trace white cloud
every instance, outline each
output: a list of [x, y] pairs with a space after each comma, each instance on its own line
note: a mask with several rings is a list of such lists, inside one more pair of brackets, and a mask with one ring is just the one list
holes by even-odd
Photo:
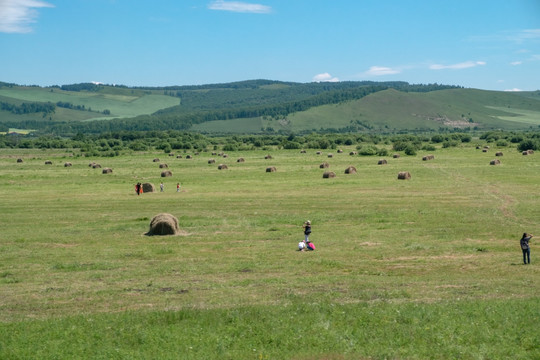
[[523, 90], [516, 88], [512, 88], [514, 89], [507, 89], [503, 91], [512, 92], [516, 92], [523, 91]]
[[0, 32], [11, 33], [27, 33], [32, 31], [31, 24], [35, 23], [39, 13], [34, 8], [53, 7], [54, 6], [45, 2], [37, 0], [0, 0]]
[[391, 68], [387, 67], [376, 66], [372, 66], [366, 73], [365, 71], [365, 75], [372, 76], [378, 76], [391, 75], [401, 73], [401, 70]]
[[333, 77], [328, 73], [322, 73], [314, 76], [312, 80], [314, 82], [339, 82], [339, 78], [335, 77]]
[[429, 67], [432, 70], [439, 70], [450, 69], [457, 70], [475, 67], [478, 66], [482, 66], [486, 65], [486, 62], [480, 61], [469, 61], [465, 62], [448, 65], [434, 64]]
[[514, 61], [510, 63], [510, 64], [514, 66], [521, 65], [522, 63], [522, 61]]
[[272, 8], [268, 6], [259, 4], [248, 3], [237, 1], [231, 1], [217, 0], [212, 2], [208, 5], [208, 9], [215, 10], [227, 11], [243, 13], [251, 13], [266, 14], [272, 12]]

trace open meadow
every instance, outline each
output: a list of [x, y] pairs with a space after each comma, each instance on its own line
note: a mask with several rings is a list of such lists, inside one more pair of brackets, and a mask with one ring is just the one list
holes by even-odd
[[[227, 159], [204, 151], [198, 155], [178, 151], [175, 156], [154, 152], [95, 158], [72, 156], [68, 150], [0, 149], [0, 358], [5, 359], [139, 359], [540, 359], [540, 227], [540, 153], [524, 156], [514, 148], [479, 150], [471, 142], [456, 148], [436, 149], [433, 160], [423, 161], [424, 151], [415, 156], [385, 157], [389, 164], [377, 165], [379, 157], [348, 155], [355, 148], [324, 150], [319, 156], [315, 150], [267, 150], [228, 152]], [[165, 212], [177, 217], [183, 234], [176, 236], [146, 236], [152, 216]], [[302, 224], [308, 219], [312, 221], [315, 252], [297, 252], [297, 243], [303, 239]], [[533, 233], [531, 265], [524, 266], [518, 240], [523, 232]], [[133, 186], [138, 182], [153, 182], [158, 192], [136, 195]], [[162, 163], [168, 164], [173, 177], [160, 178]], [[497, 150], [504, 151], [500, 165], [490, 166]], [[397, 180], [399, 171], [411, 172], [411, 180]], [[323, 171], [335, 171], [336, 178], [322, 179]], [[357, 174], [343, 173], [350, 164], [357, 169]], [[110, 175], [101, 173], [105, 166], [114, 170]], [[276, 166], [277, 172], [265, 172], [267, 166]], [[98, 162], [103, 168], [88, 167], [91, 162]], [[218, 170], [218, 164], [228, 164], [228, 170]], [[330, 164], [328, 170], [318, 167], [323, 162]], [[163, 180], [164, 192], [158, 190]]]

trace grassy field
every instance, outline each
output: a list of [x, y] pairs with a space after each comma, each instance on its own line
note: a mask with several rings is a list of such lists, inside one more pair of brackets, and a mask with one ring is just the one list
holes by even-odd
[[[532, 265], [522, 265], [519, 237], [525, 231], [537, 234], [540, 211], [540, 161], [537, 154], [523, 156], [514, 149], [503, 148], [502, 165], [490, 166], [496, 148], [485, 153], [470, 147], [435, 150], [435, 160], [422, 161], [423, 154], [388, 159], [388, 165], [377, 165], [377, 157], [348, 156], [350, 150], [301, 153], [297, 150], [235, 152], [222, 159], [204, 152], [190, 160], [160, 153], [140, 153], [111, 158], [70, 157], [70, 151], [4, 150], [0, 152], [0, 207], [2, 226], [0, 241], [0, 358], [13, 359], [115, 358], [222, 359], [535, 359], [540, 357], [540, 271], [536, 241], [532, 241]], [[163, 211], [177, 216], [183, 233], [179, 236], [144, 237], [152, 217]], [[303, 239], [301, 224], [311, 219], [316, 252], [296, 252], [298, 242]], [[136, 196], [133, 185], [138, 182], [164, 183], [165, 191]], [[161, 179], [156, 156], [169, 165], [174, 177]], [[323, 180], [321, 162], [327, 162], [338, 177]], [[88, 166], [92, 160], [114, 170], [110, 175]], [[410, 171], [412, 180], [397, 180], [398, 171]], [[343, 174], [348, 165], [356, 166], [358, 174]], [[264, 172], [270, 164], [278, 169], [274, 174]], [[217, 170], [218, 163], [228, 164], [229, 170]], [[237, 157], [245, 157], [245, 163], [236, 163]], [[181, 192], [176, 192], [176, 182], [181, 182]], [[263, 159], [269, 152], [274, 159]]]

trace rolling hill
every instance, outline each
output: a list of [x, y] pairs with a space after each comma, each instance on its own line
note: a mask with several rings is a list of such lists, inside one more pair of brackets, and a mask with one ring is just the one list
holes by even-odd
[[494, 129], [521, 130], [540, 127], [540, 92], [498, 92], [435, 84], [413, 85], [403, 82], [294, 83], [265, 80], [252, 80], [231, 83], [190, 86], [152, 87], [129, 87], [85, 83], [52, 87], [22, 86], [0, 82], [0, 132], [11, 128], [32, 129], [39, 133], [53, 133], [63, 135], [129, 130], [140, 131], [171, 129], [195, 131], [206, 133], [266, 133], [283, 132], [304, 133], [316, 131], [345, 132], [378, 132], [433, 131], [446, 128], [489, 130]]

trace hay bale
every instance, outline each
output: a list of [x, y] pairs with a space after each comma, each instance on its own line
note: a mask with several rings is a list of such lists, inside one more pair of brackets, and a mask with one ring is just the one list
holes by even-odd
[[490, 148], [489, 146], [484, 146], [483, 149], [487, 149], [486, 150]]
[[211, 154], [212, 156], [216, 156], [217, 154], [217, 152], [212, 152]]
[[306, 153], [306, 149], [305, 151], [304, 149], [299, 152], [301, 153]]
[[227, 170], [228, 168], [228, 166], [224, 164], [220, 164], [219, 166], [218, 164], [218, 169], [221, 170]]
[[48, 160], [46, 162], [45, 160], [45, 165], [52, 165], [52, 161]]
[[331, 154], [330, 152], [327, 156], [329, 157], [327, 158], [332, 158], [333, 156], [332, 152]]
[[186, 155], [186, 159], [192, 159], [192, 156], [190, 155]]
[[105, 168], [102, 170], [102, 174], [110, 174], [114, 171], [110, 168]]
[[151, 183], [143, 183], [142, 185], [143, 193], [151, 193], [156, 191], [156, 190], [155, 186]]
[[330, 164], [329, 166], [329, 163], [325, 162], [323, 163], [321, 163], [319, 167], [320, 168], [322, 169], [329, 168]]
[[208, 164], [214, 164], [216, 162], [215, 159], [209, 159], [208, 162]]
[[342, 149], [338, 149], [337, 152], [339, 153], [343, 153], [343, 150]]
[[176, 235], [180, 232], [179, 228], [178, 219], [174, 216], [168, 213], [162, 213], [157, 215], [152, 219], [150, 225], [150, 230], [145, 234], [149, 236], [160, 235], [158, 236], [167, 235]]
[[164, 163], [162, 164], [161, 165], [160, 163], [159, 168], [168, 168], [168, 165]]
[[222, 157], [224, 158], [228, 158], [228, 154], [223, 154]]
[[183, 156], [181, 155], [177, 155], [176, 158], [179, 159], [183, 158]]
[[378, 165], [383, 165], [387, 164], [387, 160], [383, 159], [379, 159], [381, 160], [378, 160]]
[[404, 172], [399, 172], [398, 175], [398, 179], [405, 180], [407, 180], [411, 179], [411, 174], [408, 172], [402, 171]]
[[321, 155], [323, 153], [321, 151], [317, 151], [316, 153], [317, 155]]
[[268, 167], [266, 168], [266, 172], [275, 172], [277, 171], [276, 167], [272, 166], [270, 167]]
[[17, 163], [22, 163], [23, 161], [23, 159], [22, 158], [18, 158], [17, 161]]
[[497, 165], [501, 164], [501, 163], [499, 159], [495, 159], [490, 161], [490, 165]]
[[97, 163], [93, 163], [92, 166], [92, 168], [95, 168], [93, 169], [97, 168], [101, 168], [101, 165]]
[[241, 157], [242, 158], [238, 158], [237, 161], [237, 163], [244, 163], [245, 161], [245, 159]]
[[482, 149], [482, 152], [487, 153], [487, 149]]
[[158, 162], [161, 160], [159, 158], [155, 158], [154, 157], [153, 162]]
[[333, 172], [329, 171], [323, 173], [323, 178], [335, 178], [336, 176], [337, 175]]
[[92, 163], [88, 163], [90, 164], [87, 166], [92, 167], [94, 167], [92, 166], [96, 163], [94, 162], [90, 162]]
[[432, 160], [434, 159], [434, 155], [427, 155], [423, 157], [422, 160], [425, 161]]
[[172, 153], [169, 153], [168, 156], [173, 156], [176, 154]]
[[393, 153], [393, 158], [400, 158], [400, 154], [396, 154], [398, 153], [394, 154]]
[[267, 155], [266, 154], [265, 159], [272, 159], [272, 156], [271, 155]]
[[354, 155], [357, 155], [357, 152], [356, 151], [352, 151], [348, 154], [352, 156]]
[[501, 152], [496, 152], [495, 156], [499, 157], [504, 155], [503, 154], [502, 152]]
[[170, 177], [172, 176], [172, 172], [169, 170], [161, 172], [161, 177]]
[[350, 166], [346, 168], [344, 173], [347, 174], [355, 174], [357, 173], [357, 169], [354, 166]]
[[64, 167], [71, 167], [72, 165], [72, 163], [70, 162], [66, 162], [64, 165]]
[[522, 155], [529, 155], [534, 154], [534, 151], [531, 149], [525, 151], [524, 152], [523, 150]]

